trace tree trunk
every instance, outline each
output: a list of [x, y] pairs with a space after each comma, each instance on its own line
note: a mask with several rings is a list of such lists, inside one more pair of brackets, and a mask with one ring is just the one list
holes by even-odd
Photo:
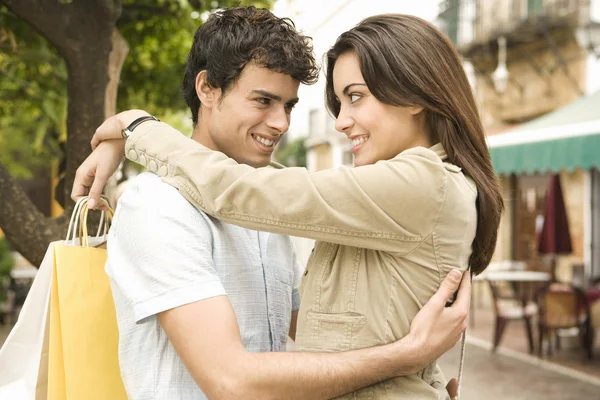
[[109, 68], [109, 59], [117, 17], [120, 12], [120, 2], [113, 0], [82, 1], [63, 4], [55, 0], [0, 0], [13, 12], [44, 36], [59, 52], [65, 60], [68, 71], [68, 105], [66, 158], [67, 156], [65, 183], [62, 195], [66, 206], [64, 215], [55, 219], [47, 218], [38, 211], [6, 169], [0, 165], [0, 225], [12, 246], [34, 265], [40, 264], [50, 241], [64, 239], [68, 220], [73, 207], [70, 195], [76, 170], [90, 153], [90, 141], [95, 129], [104, 121], [108, 99], [109, 71], [118, 78], [112, 83], [117, 86], [124, 55], [116, 58], [112, 72]]
[[122, 68], [129, 50], [129, 46], [116, 27], [113, 31], [111, 39], [112, 47], [109, 57], [108, 73], [109, 79], [105, 95], [105, 119], [116, 114], [116, 107], [120, 74]]
[[[115, 115], [116, 111], [118, 88], [121, 70], [129, 50], [129, 46], [118, 30], [114, 28], [112, 36], [112, 49], [109, 58], [109, 64], [108, 68], [109, 76], [109, 80], [105, 96], [105, 118]], [[104, 191], [111, 203], [112, 207], [116, 207], [116, 199], [117, 179], [114, 174], [108, 181], [105, 187]]]

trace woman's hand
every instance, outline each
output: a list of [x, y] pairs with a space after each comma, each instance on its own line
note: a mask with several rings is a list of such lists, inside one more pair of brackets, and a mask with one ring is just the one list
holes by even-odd
[[113, 175], [124, 158], [124, 152], [125, 140], [123, 140], [121, 131], [127, 127], [136, 119], [150, 114], [142, 110], [129, 110], [108, 118], [96, 131], [91, 142], [92, 152], [77, 170], [72, 191], [71, 198], [75, 201], [84, 196], [89, 196], [88, 207], [92, 208], [107, 209], [108, 207], [104, 202], [100, 200], [103, 190], [109, 178]]
[[103, 140], [99, 144], [76, 171], [71, 197], [75, 201], [84, 196], [89, 196], [88, 206], [91, 210], [96, 208], [105, 210], [109, 207], [104, 201], [100, 201], [103, 189], [109, 179], [115, 172], [124, 158], [123, 145], [124, 141], [121, 139], [116, 140]]
[[145, 116], [151, 115], [142, 110], [127, 110], [109, 118], [99, 127], [97, 129], [91, 141], [92, 150], [95, 150], [99, 143], [106, 140], [122, 140], [122, 147], [124, 148], [125, 143], [122, 137], [122, 130], [128, 127], [135, 119]]

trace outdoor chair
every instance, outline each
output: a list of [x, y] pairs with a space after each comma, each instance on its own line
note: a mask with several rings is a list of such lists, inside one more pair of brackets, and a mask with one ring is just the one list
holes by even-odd
[[492, 350], [495, 351], [500, 343], [505, 329], [507, 325], [510, 321], [524, 321], [526, 328], [529, 352], [533, 353], [534, 349], [532, 325], [532, 319], [537, 313], [537, 307], [535, 303], [524, 300], [515, 293], [513, 286], [506, 282], [493, 281], [488, 280], [492, 296], [495, 315], [495, 322], [493, 344]]
[[593, 347], [595, 340], [595, 333], [600, 327], [600, 277], [597, 277], [591, 281], [591, 287], [586, 291], [586, 295], [589, 303], [590, 311], [590, 339]]
[[557, 347], [559, 347], [559, 342], [556, 333], [557, 329], [564, 329], [577, 328], [579, 332], [579, 337], [582, 348], [585, 349], [588, 358], [591, 359], [593, 351], [593, 335], [590, 317], [590, 310], [587, 298], [583, 290], [573, 285], [562, 283], [553, 283], [538, 291], [537, 296], [539, 315], [538, 325], [539, 329], [539, 356], [542, 357], [544, 338], [548, 338], [548, 355], [552, 354], [551, 338], [555, 336]]

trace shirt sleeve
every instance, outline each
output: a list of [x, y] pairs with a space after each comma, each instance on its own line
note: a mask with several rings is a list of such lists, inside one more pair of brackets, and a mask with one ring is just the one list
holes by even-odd
[[107, 273], [122, 295], [133, 308], [136, 323], [148, 317], [173, 308], [197, 301], [226, 294], [212, 262], [212, 239], [211, 230], [204, 216], [180, 195], [176, 189], [162, 182], [156, 176], [149, 174], [142, 174], [121, 197], [109, 235], [108, 248]]
[[444, 203], [446, 180], [443, 163], [434, 152], [423, 148], [410, 149], [391, 160], [354, 168], [343, 167], [310, 173], [304, 168], [256, 168], [236, 162], [222, 153], [210, 150], [187, 138], [166, 124], [155, 122], [141, 125], [128, 139], [126, 147], [127, 157], [141, 163], [162, 176], [164, 181], [176, 187], [197, 207], [216, 218], [250, 229], [268, 231], [358, 247], [407, 254], [432, 233]]

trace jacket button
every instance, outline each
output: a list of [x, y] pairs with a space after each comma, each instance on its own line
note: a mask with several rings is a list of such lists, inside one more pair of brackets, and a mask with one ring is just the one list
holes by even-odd
[[128, 158], [133, 161], [136, 161], [138, 159], [138, 155], [136, 151], [132, 149], [128, 153]]
[[152, 172], [156, 172], [158, 169], [158, 167], [155, 161], [154, 160], [150, 160], [148, 163], [148, 169]]
[[166, 176], [168, 171], [166, 166], [164, 165], [163, 165], [159, 168], [158, 173], [158, 174], [161, 178], [162, 177]]

